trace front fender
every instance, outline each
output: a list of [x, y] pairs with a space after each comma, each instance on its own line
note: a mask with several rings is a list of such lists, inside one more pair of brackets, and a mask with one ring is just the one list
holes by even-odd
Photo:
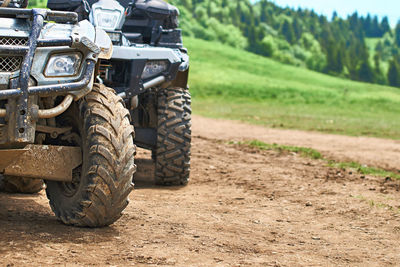
[[95, 31], [96, 35], [95, 40], [95, 44], [100, 48], [100, 52], [98, 57], [101, 59], [110, 59], [112, 55], [113, 51], [113, 45], [111, 40], [107, 33], [102, 29], [100, 28], [96, 28]]

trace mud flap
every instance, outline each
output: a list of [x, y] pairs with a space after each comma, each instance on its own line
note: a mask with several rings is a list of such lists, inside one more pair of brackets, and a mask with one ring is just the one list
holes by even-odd
[[82, 164], [82, 155], [80, 147], [55, 146], [41, 145], [28, 145], [23, 149], [0, 150], [0, 170], [2, 170], [4, 175], [16, 176], [20, 177], [41, 179], [57, 181], [72, 182], [72, 170]]

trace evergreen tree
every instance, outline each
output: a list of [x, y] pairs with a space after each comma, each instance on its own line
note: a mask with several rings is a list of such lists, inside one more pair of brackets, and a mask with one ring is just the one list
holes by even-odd
[[333, 73], [331, 72], [338, 74], [342, 73], [343, 69], [343, 65], [342, 56], [341, 52], [335, 44], [334, 40], [330, 40], [327, 49], [327, 63], [326, 70], [324, 70], [328, 73]]
[[398, 63], [397, 60], [393, 59], [390, 62], [388, 73], [388, 81], [391, 86], [400, 87], [400, 68]]
[[358, 29], [360, 25], [359, 26], [359, 22], [358, 13], [356, 12], [352, 14], [348, 19], [348, 22], [349, 20], [351, 30], [353, 30], [354, 31]]
[[378, 53], [377, 52], [374, 56], [374, 68], [375, 72], [379, 72], [380, 74], [381, 70], [380, 61], [381, 61], [380, 54]]
[[386, 84], [387, 82], [385, 76], [382, 71], [381, 66], [381, 57], [380, 53], [376, 53], [374, 56], [374, 65], [375, 81], [376, 82], [380, 84]]
[[379, 17], [375, 16], [372, 22], [371, 27], [371, 33], [370, 37], [382, 37], [383, 34], [382, 34], [378, 20], [378, 18]]
[[337, 17], [338, 19], [338, 15], [336, 11], [334, 11], [332, 15], [332, 21], [334, 21]]
[[300, 39], [303, 32], [302, 29], [302, 27], [298, 18], [296, 16], [293, 21], [293, 25], [292, 25], [296, 39], [297, 40], [299, 40]]
[[400, 48], [400, 21], [399, 21], [396, 26], [395, 29], [395, 44], [398, 45], [396, 46]]
[[372, 35], [372, 23], [370, 14], [368, 14], [364, 22], [363, 26], [366, 36], [371, 37]]
[[267, 8], [268, 2], [265, 0], [263, 0], [261, 1], [260, 2], [261, 7], [260, 14], [261, 12], [260, 17], [260, 21], [263, 22], [267, 22], [268, 20]]
[[383, 44], [381, 40], [379, 41], [378, 41], [377, 45], [376, 43], [375, 52], [376, 52], [380, 54], [383, 53]]
[[294, 43], [296, 39], [294, 31], [291, 23], [290, 23], [286, 18], [281, 27], [281, 32], [282, 34], [289, 43], [292, 44]]
[[368, 60], [363, 60], [358, 67], [357, 71], [358, 77], [358, 78], [360, 81], [369, 82], [371, 83], [375, 81], [374, 74], [372, 67], [370, 65]]
[[388, 32], [391, 33], [391, 30], [388, 17], [385, 16], [382, 20], [380, 28], [381, 28], [382, 36], [386, 33]]

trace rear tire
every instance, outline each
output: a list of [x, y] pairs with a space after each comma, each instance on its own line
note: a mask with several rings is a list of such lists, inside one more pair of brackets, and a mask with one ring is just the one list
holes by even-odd
[[39, 179], [34, 179], [12, 176], [4, 176], [0, 177], [0, 191], [11, 193], [33, 194], [40, 192], [43, 188], [44, 184], [43, 180]]
[[115, 91], [102, 85], [95, 84], [93, 90], [79, 102], [79, 108], [76, 104], [68, 111], [71, 115], [65, 115], [74, 127], [79, 135], [83, 156], [83, 164], [74, 171], [74, 178], [72, 183], [67, 183], [48, 181], [46, 190], [50, 205], [56, 216], [66, 224], [87, 227], [100, 227], [110, 225], [120, 218], [122, 212], [128, 204], [128, 196], [133, 188], [132, 178], [135, 171], [134, 159], [135, 147], [133, 143], [134, 128], [130, 124], [129, 113], [124, 106], [121, 98], [116, 95]]
[[189, 180], [190, 171], [191, 143], [191, 97], [189, 91], [183, 88], [167, 88], [169, 89], [160, 90], [158, 94], [158, 116], [157, 139], [157, 147], [153, 155], [156, 163], [155, 172], [155, 180], [156, 184], [165, 186], [172, 185], [186, 185]]

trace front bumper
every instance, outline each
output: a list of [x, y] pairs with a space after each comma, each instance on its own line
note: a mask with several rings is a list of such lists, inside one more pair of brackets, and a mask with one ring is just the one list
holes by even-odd
[[[146, 91], [149, 87], [153, 87], [153, 85], [157, 85], [157, 81], [166, 82], [174, 80], [179, 72], [184, 72], [188, 70], [189, 66], [189, 57], [179, 49], [156, 47], [145, 45], [134, 45], [130, 46], [114, 46], [112, 57], [112, 60], [121, 60], [129, 62], [131, 65], [131, 72], [128, 86], [124, 88], [115, 88], [119, 93], [123, 93], [124, 96], [129, 98], [140, 94]], [[168, 68], [157, 76], [144, 80], [141, 77], [147, 62], [151, 61], [168, 61]]]

